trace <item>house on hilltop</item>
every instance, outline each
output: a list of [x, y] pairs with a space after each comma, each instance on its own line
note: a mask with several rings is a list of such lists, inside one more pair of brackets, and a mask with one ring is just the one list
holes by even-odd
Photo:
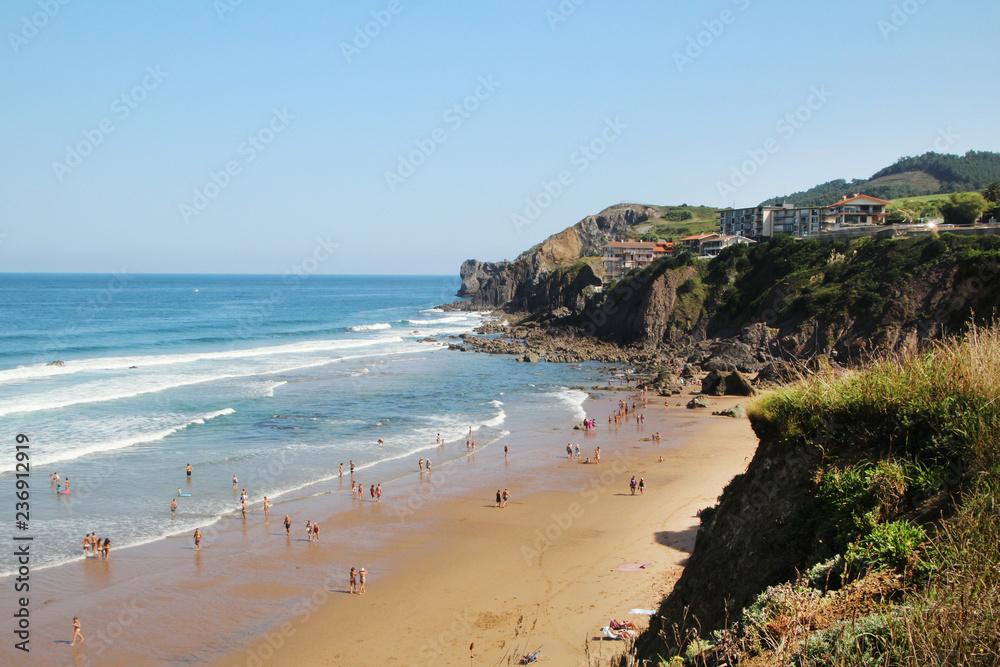
[[720, 234], [725, 235], [740, 235], [756, 240], [767, 240], [777, 234], [788, 234], [800, 238], [807, 238], [821, 232], [859, 225], [880, 225], [885, 223], [891, 202], [866, 195], [857, 194], [852, 197], [846, 197], [834, 204], [822, 207], [795, 207], [789, 204], [778, 206], [761, 206], [739, 209], [723, 209], [718, 212]]

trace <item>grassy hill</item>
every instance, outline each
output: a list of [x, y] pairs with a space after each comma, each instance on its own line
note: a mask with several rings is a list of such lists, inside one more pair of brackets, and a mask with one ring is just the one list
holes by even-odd
[[822, 206], [835, 202], [845, 196], [861, 193], [889, 200], [955, 192], [981, 190], [990, 182], [1000, 180], [1000, 153], [985, 151], [970, 151], [961, 156], [930, 152], [920, 156], [900, 158], [895, 164], [880, 170], [867, 179], [838, 179], [789, 195], [772, 198], [762, 203], [766, 205], [790, 203], [796, 206]]
[[660, 216], [633, 227], [629, 239], [655, 241], [661, 239], [669, 241], [675, 241], [688, 236], [702, 233], [718, 231], [717, 209], [713, 207], [699, 206], [690, 206], [683, 204], [679, 206], [658, 206], [652, 207], [659, 210]]

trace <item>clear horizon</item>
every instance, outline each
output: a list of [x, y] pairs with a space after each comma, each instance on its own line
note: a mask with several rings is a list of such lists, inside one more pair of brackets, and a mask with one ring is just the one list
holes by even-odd
[[[576, 0], [487, 4], [459, 10], [383, 0], [347, 7], [315, 3], [284, 7], [233, 0], [195, 0], [137, 5], [116, 1], [98, 9], [68, 0], [17, 0], [0, 9], [5, 45], [0, 48], [0, 82], [11, 94], [0, 112], [6, 127], [0, 171], [0, 272], [279, 275], [304, 262], [315, 262], [315, 275], [457, 275], [462, 260], [508, 260], [554, 233], [621, 201], [661, 205], [747, 206], [838, 178], [864, 178], [904, 156], [1000, 149], [994, 111], [1000, 100], [988, 51], [1000, 6], [980, 0], [943, 3], [913, 0], [817, 5], [730, 0], [688, 6]], [[733, 177], [749, 159], [755, 163], [745, 180]]]

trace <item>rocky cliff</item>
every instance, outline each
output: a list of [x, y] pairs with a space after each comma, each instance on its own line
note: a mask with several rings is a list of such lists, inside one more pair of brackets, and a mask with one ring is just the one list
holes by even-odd
[[988, 321], [1000, 305], [1000, 236], [962, 237], [949, 235], [899, 240], [865, 240], [846, 246], [828, 246], [782, 238], [750, 248], [734, 247], [709, 263], [684, 257], [660, 261], [644, 271], [635, 273], [585, 308], [578, 325], [599, 338], [627, 345], [658, 346], [708, 339], [737, 340], [776, 357], [810, 357], [822, 353], [846, 362], [865, 362], [884, 353], [916, 350], [925, 342], [962, 327], [973, 314]]
[[462, 284], [457, 296], [469, 299], [451, 304], [451, 308], [470, 310], [489, 310], [502, 308], [511, 312], [526, 312], [549, 311], [567, 308], [572, 312], [580, 313], [589, 294], [584, 294], [584, 288], [601, 285], [599, 264], [580, 261], [598, 257], [605, 243], [623, 238], [633, 227], [659, 215], [658, 208], [634, 204], [622, 204], [608, 208], [596, 215], [587, 217], [571, 227], [550, 237], [513, 260], [495, 263], [467, 260], [461, 267]]

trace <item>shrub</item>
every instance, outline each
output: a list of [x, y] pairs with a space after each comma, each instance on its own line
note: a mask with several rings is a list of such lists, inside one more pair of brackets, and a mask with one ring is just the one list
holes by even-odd
[[925, 530], [906, 521], [893, 521], [888, 523], [876, 525], [869, 534], [863, 536], [848, 547], [845, 559], [848, 570], [860, 571], [890, 569], [897, 569], [903, 566], [910, 557], [927, 538]]

